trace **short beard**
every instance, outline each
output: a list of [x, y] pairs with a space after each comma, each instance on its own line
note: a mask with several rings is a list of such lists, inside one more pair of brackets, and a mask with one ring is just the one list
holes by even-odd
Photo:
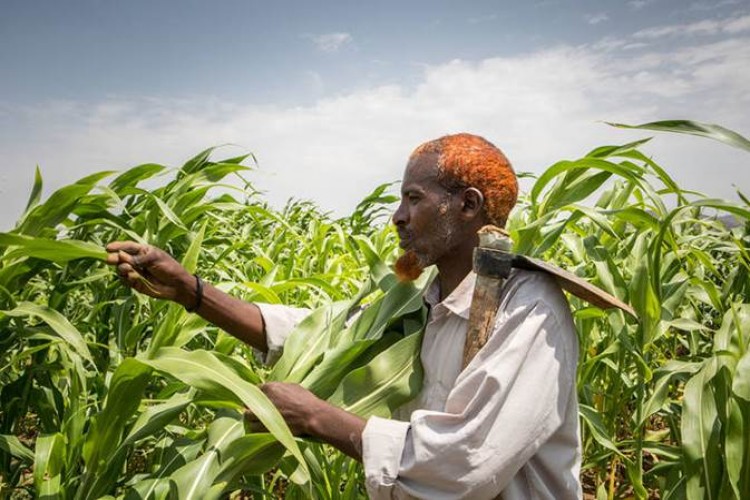
[[394, 266], [395, 273], [399, 280], [399, 281], [407, 283], [415, 281], [422, 273], [425, 267], [419, 255], [412, 250], [408, 250], [398, 258]]

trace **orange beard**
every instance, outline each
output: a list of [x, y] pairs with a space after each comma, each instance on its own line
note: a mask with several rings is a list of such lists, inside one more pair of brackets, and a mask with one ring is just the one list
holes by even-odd
[[410, 250], [408, 250], [398, 258], [394, 266], [394, 270], [398, 279], [402, 282], [411, 282], [417, 279], [421, 274], [424, 268], [420, 262], [416, 253]]

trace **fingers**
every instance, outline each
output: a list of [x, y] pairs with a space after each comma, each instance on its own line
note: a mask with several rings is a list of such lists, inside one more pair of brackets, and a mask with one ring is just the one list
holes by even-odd
[[117, 265], [117, 273], [121, 280], [125, 285], [140, 291], [139, 287], [140, 283], [143, 279], [140, 273], [130, 264], [124, 262]]
[[131, 241], [118, 241], [109, 243], [106, 247], [107, 252], [112, 252], [116, 253], [122, 251], [132, 254], [138, 253], [145, 245], [137, 242]]
[[108, 252], [106, 259], [106, 263], [109, 265], [113, 265], [115, 266], [119, 264], [120, 262], [119, 252]]
[[122, 242], [114, 242], [107, 245], [106, 249], [108, 253], [106, 262], [111, 265], [118, 265], [124, 263], [130, 264], [134, 269], [146, 269], [155, 261], [160, 257], [160, 251], [148, 245], [138, 243], [131, 241], [126, 241]]
[[131, 241], [125, 241], [123, 242], [114, 242], [107, 245], [106, 250], [108, 253], [106, 261], [108, 265], [117, 265], [123, 262], [126, 262], [132, 265], [135, 264], [130, 256], [136, 256], [143, 252], [147, 246]]
[[137, 255], [132, 255], [122, 250], [119, 250], [115, 253], [108, 254], [108, 262], [116, 266], [117, 273], [123, 283], [130, 287], [140, 291], [140, 285], [143, 279], [142, 268], [140, 265], [140, 260]]
[[155, 247], [131, 241], [109, 243], [106, 247], [107, 254], [107, 263], [116, 267], [117, 273], [125, 285], [151, 297], [175, 300], [176, 294], [174, 287], [182, 283], [183, 274], [190, 275], [169, 254]]
[[132, 265], [124, 262], [123, 263], [117, 264], [117, 272], [120, 277], [126, 278], [131, 271], [135, 271]]
[[268, 432], [268, 430], [260, 421], [250, 409], [245, 409], [244, 413], [244, 417], [246, 432], [251, 433]]

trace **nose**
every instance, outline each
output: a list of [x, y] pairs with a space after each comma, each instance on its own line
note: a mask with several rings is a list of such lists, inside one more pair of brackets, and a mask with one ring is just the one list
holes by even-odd
[[408, 215], [403, 198], [402, 198], [400, 202], [398, 207], [394, 213], [392, 217], [392, 223], [398, 227], [406, 224]]

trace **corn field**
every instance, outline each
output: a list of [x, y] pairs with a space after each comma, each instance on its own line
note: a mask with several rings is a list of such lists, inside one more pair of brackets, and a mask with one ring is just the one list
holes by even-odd
[[[279, 211], [269, 206], [251, 182], [252, 156], [212, 160], [221, 151], [205, 150], [175, 170], [158, 164], [141, 164], [122, 173], [102, 171], [56, 191], [42, 202], [42, 177], [37, 169], [27, 208], [12, 231], [0, 234], [0, 498], [68, 499], [119, 498], [302, 498], [345, 499], [365, 497], [361, 465], [322, 443], [292, 436], [284, 421], [257, 386], [272, 379], [300, 383], [319, 396], [362, 416], [384, 416], [419, 392], [422, 371], [418, 356], [426, 312], [420, 297], [430, 274], [411, 284], [399, 283], [390, 270], [399, 246], [387, 218], [396, 199], [387, 183], [376, 188], [349, 216], [336, 219], [309, 202], [291, 201]], [[647, 139], [623, 145], [599, 147], [577, 160], [556, 162], [536, 178], [507, 223], [517, 252], [544, 259], [571, 271], [634, 306], [637, 322], [618, 311], [602, 311], [570, 296], [580, 343], [578, 383], [583, 450], [582, 480], [587, 498], [750, 499], [750, 201], [740, 192], [736, 203], [681, 189], [663, 168], [640, 150]], [[104, 262], [106, 243], [125, 239], [146, 242], [169, 251], [189, 269], [223, 290], [249, 301], [287, 304], [314, 309], [291, 336], [279, 361], [270, 368], [247, 346], [176, 305], [131, 293]], [[750, 151], [750, 141], [722, 127], [677, 121], [646, 124], [640, 128], [702, 135]], [[249, 432], [242, 415], [249, 407], [269, 432]]]

